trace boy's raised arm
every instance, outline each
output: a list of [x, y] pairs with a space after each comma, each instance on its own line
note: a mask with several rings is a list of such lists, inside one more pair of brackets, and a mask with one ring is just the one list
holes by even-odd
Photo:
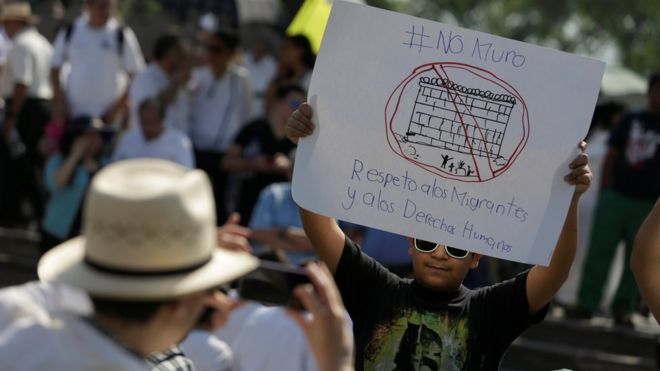
[[[343, 232], [339, 227], [334, 219], [306, 210], [301, 207], [300, 212], [305, 232], [311, 242], [314, 249], [330, 270], [334, 274], [342, 254], [345, 240], [345, 236]], [[312, 134], [315, 127], [311, 120], [312, 114], [312, 109], [307, 103], [303, 103], [291, 116], [287, 121], [286, 130], [287, 135], [290, 140], [297, 144], [299, 139]]]
[[[592, 174], [588, 165], [588, 156], [582, 152], [569, 166], [572, 171], [564, 179], [568, 184], [576, 186], [568, 213], [550, 263], [549, 267], [536, 266], [532, 268], [527, 277], [527, 294], [530, 313], [535, 314], [548, 304], [567, 278], [576, 253], [578, 237], [578, 211], [579, 197], [591, 186]], [[582, 142], [579, 147], [584, 151], [586, 143]]]

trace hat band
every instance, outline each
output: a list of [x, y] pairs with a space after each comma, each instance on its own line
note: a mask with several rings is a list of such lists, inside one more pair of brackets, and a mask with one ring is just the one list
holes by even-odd
[[186, 267], [169, 270], [143, 271], [129, 270], [111, 267], [91, 261], [88, 257], [85, 257], [84, 262], [93, 269], [106, 273], [117, 275], [140, 277], [168, 276], [189, 273], [198, 269], [207, 264], [211, 260], [212, 256], [202, 261]]

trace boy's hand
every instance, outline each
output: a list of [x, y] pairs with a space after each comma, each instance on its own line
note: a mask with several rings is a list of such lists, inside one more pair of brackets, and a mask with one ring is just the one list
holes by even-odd
[[587, 143], [583, 141], [578, 145], [582, 152], [568, 165], [571, 170], [571, 172], [563, 178], [568, 184], [576, 186], [575, 191], [575, 195], [579, 196], [587, 190], [591, 184], [593, 176], [588, 164], [588, 155], [584, 152], [587, 146]]
[[311, 122], [312, 114], [312, 110], [310, 105], [305, 102], [300, 105], [297, 110], [294, 111], [287, 121], [286, 128], [286, 132], [287, 136], [293, 143], [297, 144], [299, 139], [306, 137], [312, 134], [316, 126]]

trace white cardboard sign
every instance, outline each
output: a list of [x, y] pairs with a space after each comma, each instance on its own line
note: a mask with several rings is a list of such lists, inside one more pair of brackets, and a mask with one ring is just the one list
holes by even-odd
[[314, 110], [315, 134], [300, 141], [297, 152], [293, 184], [293, 197], [301, 207], [332, 217], [510, 260], [548, 265], [567, 212], [573, 189], [561, 179], [569, 172], [568, 164], [579, 153], [577, 146], [588, 130], [604, 70], [603, 62], [470, 30], [361, 5], [336, 0], [329, 20], [310, 86], [309, 99]]

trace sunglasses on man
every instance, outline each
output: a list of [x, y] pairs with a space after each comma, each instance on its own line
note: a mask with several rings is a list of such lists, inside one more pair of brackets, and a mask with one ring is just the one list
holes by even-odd
[[[415, 249], [421, 252], [427, 253], [431, 253], [435, 251], [441, 244], [436, 243], [418, 239], [413, 239], [413, 245]], [[445, 245], [441, 245], [445, 247], [444, 248], [447, 255], [456, 259], [462, 259], [466, 258], [469, 254], [469, 252], [465, 250], [459, 249]]]

